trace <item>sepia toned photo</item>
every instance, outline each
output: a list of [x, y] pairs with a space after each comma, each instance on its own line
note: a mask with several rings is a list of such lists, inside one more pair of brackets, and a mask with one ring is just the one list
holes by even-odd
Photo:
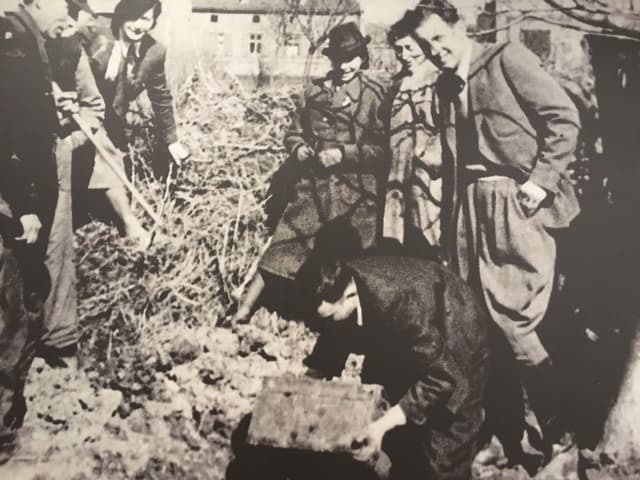
[[640, 80], [640, 0], [0, 0], [0, 478], [20, 480], [640, 480]]

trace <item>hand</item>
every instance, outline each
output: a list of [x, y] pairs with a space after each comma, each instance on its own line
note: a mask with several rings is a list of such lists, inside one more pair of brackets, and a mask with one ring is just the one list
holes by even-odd
[[362, 462], [369, 462], [374, 461], [381, 450], [383, 438], [386, 433], [384, 426], [379, 421], [375, 421], [369, 425], [361, 432], [354, 436], [351, 446], [353, 454], [353, 458]]
[[25, 241], [28, 245], [33, 244], [37, 241], [41, 227], [42, 227], [41, 223], [37, 215], [33, 214], [27, 214], [20, 217], [20, 221], [22, 226], [23, 232], [21, 236], [16, 238], [17, 241]]
[[303, 162], [305, 162], [313, 158], [316, 154], [314, 150], [309, 146], [305, 144], [299, 147], [296, 152], [297, 157], [298, 161]]
[[540, 207], [542, 203], [547, 197], [547, 191], [530, 180], [519, 186], [518, 199], [526, 216], [529, 217], [534, 215]]
[[354, 437], [352, 443], [353, 457], [357, 460], [365, 462], [373, 460], [381, 450], [383, 437], [386, 433], [396, 427], [401, 426], [406, 424], [407, 418], [403, 410], [398, 404], [390, 409], [380, 418], [372, 423], [362, 432]]
[[61, 92], [54, 94], [58, 114], [64, 118], [79, 113], [79, 109], [78, 96], [76, 92], [72, 91], [67, 91], [65, 92]]
[[189, 150], [180, 142], [175, 142], [169, 145], [168, 144], [168, 149], [171, 156], [173, 160], [178, 167], [181, 167], [184, 161], [185, 161], [189, 158], [191, 154]]
[[340, 163], [342, 160], [342, 151], [337, 148], [331, 148], [321, 151], [318, 155], [318, 160], [325, 168], [329, 168]]

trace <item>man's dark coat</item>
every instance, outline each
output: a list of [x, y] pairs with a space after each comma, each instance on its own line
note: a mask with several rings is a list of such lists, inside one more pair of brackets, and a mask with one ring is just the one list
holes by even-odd
[[350, 262], [348, 266], [353, 272], [362, 308], [363, 328], [349, 322], [333, 324], [322, 331], [314, 350], [304, 363], [328, 377], [339, 375], [350, 353], [365, 354], [362, 382], [382, 384], [391, 404], [398, 403], [408, 418], [409, 426], [422, 432], [414, 449], [427, 448], [425, 457], [430, 457], [431, 471], [448, 478], [445, 472], [469, 471], [481, 422], [488, 354], [487, 333], [489, 321], [470, 287], [448, 270], [436, 263], [424, 259], [393, 257], [371, 257]]

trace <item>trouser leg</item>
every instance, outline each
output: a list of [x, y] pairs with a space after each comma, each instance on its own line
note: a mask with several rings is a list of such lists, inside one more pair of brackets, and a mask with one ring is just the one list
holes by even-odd
[[[532, 401], [532, 405], [541, 423], [546, 423], [553, 415], [554, 399], [558, 398], [556, 387], [558, 383], [550, 363], [549, 354], [541, 342], [536, 330], [546, 313], [553, 287], [556, 252], [555, 241], [541, 223], [539, 215], [525, 216], [517, 198], [517, 184], [511, 178], [479, 179], [467, 187], [458, 224], [458, 262], [462, 276], [476, 286], [493, 321], [501, 333], [516, 364], [509, 368], [509, 362], [505, 357], [503, 364], [494, 368], [489, 400], [502, 407], [496, 409], [496, 414], [489, 413], [495, 420], [500, 411], [511, 413], [510, 426], [499, 420], [495, 431], [509, 442], [522, 435], [522, 398], [520, 383], [522, 376]], [[496, 371], [506, 374], [500, 380]], [[490, 403], [488, 409], [497, 408]]]
[[16, 431], [21, 425], [26, 409], [23, 393], [28, 371], [35, 354], [36, 343], [42, 326], [42, 300], [33, 292], [25, 291], [22, 273], [18, 261], [13, 252], [5, 248], [0, 241], [0, 451], [5, 443], [11, 443]]
[[69, 139], [59, 140], [55, 158], [58, 163], [58, 180], [60, 185], [53, 223], [48, 241], [46, 258], [45, 262], [51, 279], [51, 290], [45, 304], [45, 312], [44, 329], [42, 337], [42, 344], [47, 347], [64, 348], [76, 343], [78, 338], [77, 298], [76, 289], [76, 277], [74, 255], [71, 188], [71, 166], [72, 146]]

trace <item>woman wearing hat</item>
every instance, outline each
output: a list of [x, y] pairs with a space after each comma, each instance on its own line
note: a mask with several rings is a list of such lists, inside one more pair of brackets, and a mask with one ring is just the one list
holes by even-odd
[[[369, 63], [367, 45], [371, 39], [362, 35], [355, 23], [349, 22], [336, 27], [329, 32], [329, 46], [322, 51], [331, 61], [332, 69], [325, 77], [313, 81], [306, 91], [284, 140], [289, 157], [283, 168], [294, 173], [284, 185], [272, 185], [271, 190], [276, 198], [285, 199], [282, 213], [269, 211], [278, 217], [272, 241], [259, 263], [259, 268], [237, 310], [234, 321], [247, 321], [265, 287], [271, 284], [270, 293], [284, 293], [285, 289], [276, 287], [279, 279], [293, 280], [314, 246], [315, 235], [322, 226], [335, 219], [345, 219], [357, 229], [363, 249], [373, 246], [378, 228], [378, 180], [386, 174], [383, 127], [379, 114], [384, 92], [381, 86], [363, 73]], [[291, 295], [285, 300], [289, 308], [293, 299]]]
[[442, 180], [439, 173], [441, 161], [441, 146], [433, 113], [434, 105], [434, 85], [439, 72], [428, 59], [423, 49], [413, 33], [420, 23], [421, 17], [416, 11], [407, 11], [402, 19], [392, 25], [388, 34], [388, 42], [394, 50], [402, 68], [396, 76], [389, 96], [391, 103], [388, 134], [391, 158], [383, 221], [383, 238], [395, 240], [401, 244], [405, 253], [435, 257], [440, 243], [440, 216], [442, 193]]
[[[162, 8], [160, 0], [121, 0], [115, 8], [111, 23], [112, 39], [101, 36], [94, 38], [89, 47], [89, 51], [95, 76], [106, 103], [106, 112], [105, 125], [112, 140], [119, 148], [124, 149], [127, 143], [125, 135], [126, 116], [130, 103], [146, 90], [152, 106], [159, 143], [163, 144], [177, 164], [187, 158], [189, 154], [186, 148], [179, 142], [174, 114], [172, 96], [167, 84], [165, 69], [166, 48], [155, 40], [149, 33], [155, 27]], [[154, 157], [154, 169], [159, 176], [164, 176], [168, 171], [168, 162], [165, 162], [166, 156], [157, 151]]]

